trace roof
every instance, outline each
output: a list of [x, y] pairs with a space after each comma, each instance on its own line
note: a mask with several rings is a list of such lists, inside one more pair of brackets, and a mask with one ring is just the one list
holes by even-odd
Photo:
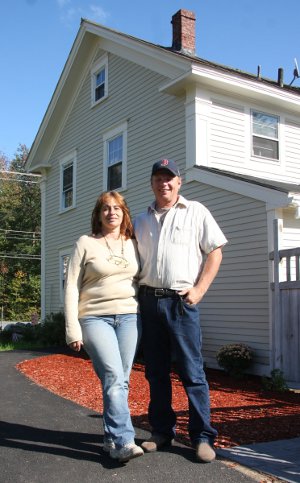
[[203, 166], [194, 166], [196, 169], [227, 177], [255, 185], [274, 190], [282, 193], [289, 194], [289, 193], [300, 194], [300, 185], [271, 180], [269, 179], [258, 178], [234, 172]]
[[87, 19], [82, 19], [82, 22], [86, 22], [94, 25], [123, 37], [126, 38], [131, 39], [134, 41], [142, 43], [149, 46], [158, 48], [164, 51], [166, 51], [194, 62], [195, 63], [228, 73], [237, 74], [243, 77], [248, 79], [255, 80], [260, 83], [268, 84], [278, 88], [288, 90], [294, 92], [292, 93], [300, 94], [300, 87], [293, 86], [285, 84], [282, 86], [279, 85], [278, 81], [263, 77], [260, 75], [246, 72], [239, 69], [228, 66], [201, 58], [195, 55], [187, 54], [186, 52], [176, 51], [171, 47], [163, 46], [159, 44], [155, 44], [150, 42], [118, 31], [104, 26], [95, 22], [92, 22]]
[[246, 95], [260, 102], [266, 100], [280, 107], [300, 112], [300, 88], [288, 86], [280, 87], [277, 82], [266, 79], [193, 56], [183, 52], [176, 52], [169, 47], [163, 47], [131, 36], [90, 21], [82, 19], [80, 28], [78, 32], [57, 85], [44, 116], [28, 156], [26, 164], [27, 169], [34, 172], [41, 172], [41, 168], [49, 168], [48, 162], [58, 134], [68, 115], [68, 111], [78, 91], [82, 77], [85, 73], [88, 65], [92, 60], [100, 38], [104, 49], [135, 62], [165, 76], [167, 82], [159, 88], [161, 92], [178, 95], [190, 85], [200, 82], [209, 88], [213, 86], [217, 89], [229, 89], [239, 95]]

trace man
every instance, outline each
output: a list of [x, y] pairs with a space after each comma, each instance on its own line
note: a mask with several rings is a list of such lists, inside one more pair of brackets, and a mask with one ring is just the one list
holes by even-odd
[[227, 240], [209, 211], [201, 204], [195, 201], [189, 201], [179, 195], [181, 180], [179, 169], [173, 160], [162, 159], [152, 166], [151, 185], [155, 198], [154, 202], [145, 213], [138, 216], [135, 221], [135, 230], [141, 262], [139, 299], [143, 326], [143, 347], [145, 362], [145, 374], [150, 386], [149, 421], [152, 428], [152, 437], [141, 445], [145, 452], [152, 452], [172, 443], [175, 433], [176, 417], [171, 405], [172, 391], [170, 375], [172, 363], [175, 359], [177, 370], [187, 393], [189, 404], [189, 435], [196, 452], [197, 461], [210, 462], [216, 457], [213, 445], [217, 433], [210, 423], [210, 413], [209, 390], [204, 371], [201, 350], [201, 331], [198, 305], [216, 276], [222, 259], [222, 247]]

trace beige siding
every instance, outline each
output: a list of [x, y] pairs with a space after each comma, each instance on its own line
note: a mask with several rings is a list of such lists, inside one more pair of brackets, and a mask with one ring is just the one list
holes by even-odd
[[228, 105], [213, 101], [211, 108], [210, 119], [209, 144], [210, 165], [219, 169], [234, 170], [245, 164], [246, 155], [245, 150], [246, 145], [245, 140], [245, 116], [243, 106]]
[[[47, 179], [47, 212], [45, 245], [46, 249], [46, 312], [55, 312], [61, 309], [59, 290], [59, 252], [70, 246], [79, 235], [89, 231], [91, 211], [97, 196], [103, 189], [103, 147], [102, 136], [105, 131], [126, 120], [128, 124], [128, 164], [126, 197], [133, 216], [144, 209], [152, 200], [150, 185], [150, 171], [154, 161], [164, 156], [176, 159], [184, 174], [185, 158], [185, 100], [159, 92], [159, 86], [167, 79], [142, 67], [113, 55], [109, 55], [109, 97], [93, 109], [90, 100], [90, 75], [86, 76], [55, 147], [51, 160], [52, 167]], [[236, 341], [248, 343], [255, 351], [257, 363], [263, 367], [269, 364], [267, 221], [263, 203], [199, 183], [189, 183], [183, 187], [182, 193], [189, 198], [201, 201], [210, 209], [223, 229], [230, 242], [224, 251], [224, 259], [219, 275], [202, 304], [203, 343], [205, 359], [210, 366], [216, 366], [215, 353], [221, 345]], [[243, 112], [236, 108], [231, 112], [224, 106], [214, 107], [213, 138], [214, 153], [219, 152], [218, 159], [226, 159], [234, 167], [243, 162], [244, 137]], [[75, 148], [77, 152], [77, 207], [65, 213], [59, 213], [59, 159]]]
[[228, 245], [224, 248], [223, 261], [220, 271], [210, 290], [206, 295], [201, 307], [201, 316], [203, 331], [203, 351], [208, 366], [217, 367], [215, 356], [217, 351], [222, 345], [235, 342], [242, 342], [251, 346], [255, 352], [255, 362], [260, 366], [259, 371], [269, 372], [269, 314], [268, 310], [269, 296], [268, 289], [267, 230], [266, 211], [263, 203], [225, 191], [220, 190], [198, 183], [191, 183], [183, 187], [182, 193], [188, 197], [199, 201], [209, 208], [222, 228], [229, 241]]
[[284, 209], [283, 226], [282, 239], [280, 249], [284, 249], [295, 248], [300, 246], [300, 219], [296, 219], [296, 209], [289, 209], [285, 210]]
[[299, 183], [300, 175], [300, 124], [286, 121], [285, 132], [285, 143], [286, 165], [286, 171], [288, 175], [293, 176]]
[[[280, 241], [280, 245], [279, 249], [288, 249], [295, 248], [300, 246], [300, 219], [296, 219], [296, 209], [287, 209], [283, 211], [283, 227]], [[286, 281], [286, 257], [280, 262], [280, 281]], [[292, 257], [290, 265], [291, 273], [291, 280], [296, 280], [296, 264], [295, 257]]]
[[[271, 112], [268, 107], [248, 103], [240, 104], [234, 99], [222, 100], [211, 94], [211, 105], [208, 123], [209, 127], [208, 152], [208, 166], [258, 177], [284, 182], [299, 183], [300, 175], [300, 123], [291, 120], [282, 112]], [[280, 116], [279, 140], [280, 160], [274, 161], [252, 156], [251, 114], [251, 109], [257, 109], [264, 112]]]
[[[127, 119], [128, 125], [128, 152], [127, 189], [125, 195], [133, 215], [142, 210], [151, 201], [151, 191], [149, 183], [151, 168], [154, 161], [164, 156], [176, 158], [183, 170], [185, 158], [185, 125], [183, 100], [164, 94], [159, 93], [158, 88], [165, 78], [133, 63], [114, 55], [109, 55], [109, 97], [92, 109], [90, 96], [91, 86], [89, 72], [87, 75], [58, 140], [51, 158], [52, 167], [49, 172], [47, 181], [46, 208], [47, 215], [45, 244], [46, 254], [46, 313], [55, 312], [61, 309], [59, 290], [59, 251], [72, 245], [75, 239], [83, 233], [89, 232], [91, 212], [97, 196], [103, 189], [103, 146], [102, 137], [104, 132]], [[77, 152], [77, 201], [76, 208], [64, 213], [59, 213], [59, 159], [75, 148]], [[104, 53], [99, 51], [97, 58]]]

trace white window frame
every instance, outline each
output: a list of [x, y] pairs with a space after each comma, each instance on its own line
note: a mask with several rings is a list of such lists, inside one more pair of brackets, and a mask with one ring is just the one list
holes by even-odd
[[106, 191], [111, 189], [108, 186], [108, 180], [109, 158], [108, 160], [109, 152], [109, 143], [114, 139], [122, 135], [122, 142], [123, 140], [122, 149], [122, 161], [121, 159], [122, 166], [121, 175], [122, 177], [121, 186], [114, 189], [117, 191], [127, 190], [127, 133], [128, 125], [127, 120], [121, 124], [112, 128], [108, 131], [103, 134], [103, 150], [104, 148], [103, 157], [103, 190]]
[[[60, 213], [68, 211], [76, 207], [76, 183], [77, 161], [76, 150], [69, 153], [60, 160], [60, 210], [59, 208]], [[72, 164], [73, 168], [72, 189], [72, 202], [70, 206], [65, 206], [65, 198], [63, 188], [63, 179], [64, 169]]]
[[[105, 54], [92, 66], [91, 71], [91, 105], [92, 107], [99, 104], [100, 103], [105, 99], [107, 98], [108, 94], [108, 58], [107, 54]], [[101, 72], [103, 69], [105, 78], [104, 83], [104, 95], [96, 101], [96, 93], [97, 85], [96, 86], [97, 79], [97, 74]]]
[[64, 303], [64, 282], [65, 282], [67, 266], [68, 262], [66, 263], [65, 262], [65, 258], [68, 257], [68, 261], [71, 255], [72, 249], [72, 247], [68, 247], [70, 248], [66, 248], [59, 251], [59, 290], [60, 302], [62, 306]]
[[[251, 109], [250, 113], [251, 115], [251, 153], [253, 158], [267, 160], [278, 164], [280, 160], [280, 118], [278, 115], [272, 114], [256, 109]], [[260, 134], [254, 132], [254, 113], [258, 113], [277, 120], [277, 137], [270, 137], [266, 135]], [[272, 141], [277, 143], [277, 150], [278, 156], [277, 158], [256, 154], [254, 152], [254, 137]]]

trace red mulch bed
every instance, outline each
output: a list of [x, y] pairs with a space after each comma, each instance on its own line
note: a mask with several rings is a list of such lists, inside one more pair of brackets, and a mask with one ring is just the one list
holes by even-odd
[[[210, 388], [212, 423], [219, 433], [216, 443], [216, 447], [227, 447], [296, 437], [300, 437], [300, 394], [290, 391], [285, 393], [264, 391], [259, 377], [247, 376], [241, 380], [235, 380], [221, 371], [215, 370], [207, 370], [207, 376]], [[76, 355], [56, 354], [24, 361], [16, 365], [18, 369], [33, 381], [60, 396], [73, 401], [94, 411], [102, 413], [102, 394], [100, 385], [89, 359]], [[136, 363], [133, 368], [130, 383], [129, 402], [133, 423], [137, 427], [148, 429], [147, 412], [149, 397], [148, 383], [145, 379], [143, 365]], [[189, 444], [187, 432], [188, 410], [187, 399], [183, 388], [176, 374], [172, 374], [173, 384], [173, 407], [177, 414], [177, 439], [185, 444]]]

